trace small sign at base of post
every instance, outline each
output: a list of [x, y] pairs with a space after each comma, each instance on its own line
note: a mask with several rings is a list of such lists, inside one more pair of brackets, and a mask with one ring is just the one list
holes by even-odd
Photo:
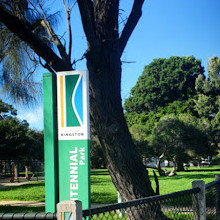
[[57, 220], [82, 220], [82, 205], [81, 201], [76, 200], [74, 201], [68, 200], [70, 201], [63, 201], [57, 204]]

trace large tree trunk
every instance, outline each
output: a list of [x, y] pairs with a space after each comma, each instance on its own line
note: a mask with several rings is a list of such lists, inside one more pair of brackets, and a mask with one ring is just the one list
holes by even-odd
[[[110, 45], [101, 46], [92, 50], [89, 50], [87, 54], [87, 64], [90, 75], [90, 111], [92, 128], [95, 128], [94, 134], [95, 133], [102, 147], [106, 161], [107, 167], [110, 173], [113, 182], [119, 192], [125, 201], [141, 198], [154, 195], [154, 192], [151, 185], [147, 171], [134, 147], [123, 113], [120, 91], [121, 69], [121, 62], [117, 52], [117, 49], [114, 44], [108, 44]], [[149, 212], [149, 206], [148, 208], [148, 212], [144, 212], [144, 210], [135, 213], [135, 218], [130, 212], [128, 215], [130, 219], [161, 219], [156, 217], [156, 213]]]
[[149, 196], [154, 194], [148, 176], [147, 172], [139, 156], [135, 150], [126, 122], [124, 118], [120, 92], [120, 86], [121, 64], [120, 59], [117, 55], [117, 51], [114, 51], [111, 45], [105, 49], [104, 47], [98, 48], [99, 53], [95, 50], [87, 52], [87, 64], [90, 75], [90, 111], [92, 128], [95, 128], [95, 135], [96, 133], [103, 149], [104, 155], [106, 159], [107, 167], [110, 172], [113, 182], [122, 196], [126, 200], [141, 198], [144, 196]]
[[[88, 49], [86, 55], [87, 61], [87, 65], [90, 75], [90, 111], [92, 127], [100, 142], [106, 159], [107, 167], [109, 171], [113, 182], [124, 200], [131, 200], [146, 197], [154, 194], [147, 171], [134, 147], [123, 113], [120, 91], [121, 77], [121, 63], [120, 58], [129, 38], [142, 14], [141, 10], [144, 0], [135, 0], [131, 12], [123, 30], [119, 36], [118, 18], [119, 12], [119, 0], [77, 0], [88, 45]], [[72, 70], [72, 65], [70, 61], [66, 59], [67, 55], [62, 45], [55, 43], [60, 54], [60, 57], [32, 31], [31, 25], [22, 21], [14, 16], [0, 4], [0, 21], [4, 23], [10, 31], [16, 34], [34, 50], [36, 54], [43, 58], [46, 62], [46, 67], [55, 71]], [[160, 206], [155, 207], [155, 202], [154, 207], [150, 205], [146, 205], [144, 209], [137, 209], [135, 213], [129, 211], [127, 214], [128, 219], [142, 220], [145, 219], [154, 220], [165, 219], [160, 210]]]
[[184, 171], [183, 161], [179, 156], [176, 160], [177, 168], [177, 172]]

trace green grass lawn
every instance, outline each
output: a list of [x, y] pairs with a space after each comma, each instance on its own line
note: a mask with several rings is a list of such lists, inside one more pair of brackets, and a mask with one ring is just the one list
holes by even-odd
[[44, 182], [30, 182], [30, 183], [23, 185], [15, 187], [9, 187], [1, 189], [0, 190], [0, 201], [6, 200], [9, 201], [13, 200], [28, 201], [37, 201], [42, 202], [40, 201], [45, 201], [45, 191]]
[[[196, 171], [192, 172], [178, 172], [176, 176], [169, 177], [165, 176], [160, 177], [157, 173], [158, 177], [160, 189], [160, 194], [165, 194], [184, 190], [193, 188], [192, 187], [192, 182], [197, 180], [201, 180], [205, 181], [206, 184], [215, 180], [215, 176], [216, 174], [220, 174], [220, 171], [215, 171], [209, 172], [211, 171], [203, 172]], [[152, 186], [155, 190], [155, 183], [152, 170], [149, 170], [149, 174], [152, 184]], [[201, 168], [204, 169], [212, 169], [210, 168]], [[215, 169], [220, 168], [220, 167], [215, 167]], [[193, 169], [199, 169], [197, 168], [190, 168]]]
[[[165, 194], [184, 190], [193, 188], [192, 187], [192, 182], [196, 180], [204, 180], [206, 184], [215, 180], [215, 174], [220, 174], [220, 171], [206, 172], [199, 172], [193, 171], [195, 172], [177, 172], [179, 173], [175, 176], [169, 177], [166, 176], [160, 177], [158, 173], [157, 174], [159, 182], [160, 190], [160, 194]], [[96, 170], [91, 172], [91, 199], [92, 203], [113, 203], [117, 202], [117, 192], [114, 186], [111, 181], [110, 177], [107, 170]], [[149, 174], [152, 184], [152, 186], [155, 190], [155, 183], [153, 175], [153, 170], [149, 168]], [[220, 166], [216, 166], [211, 168], [215, 169], [219, 169], [220, 167]], [[201, 168], [204, 169], [212, 169], [209, 167], [205, 168]], [[194, 167], [190, 169], [199, 169]]]
[[[160, 188], [160, 194], [164, 194], [183, 190], [190, 189], [192, 185], [192, 181], [197, 180], [204, 180], [206, 184], [214, 180], [215, 173], [219, 175], [220, 171], [208, 172], [198, 172], [178, 172], [177, 176], [169, 177], [160, 177], [158, 176]], [[91, 170], [91, 203], [113, 203], [117, 202], [117, 192], [114, 186], [111, 181], [108, 171], [104, 169], [100, 170]], [[28, 184], [15, 187], [11, 187], [0, 190], [0, 200], [9, 200], [36, 201], [45, 201], [45, 196], [44, 189], [45, 191], [44, 182], [33, 182]], [[155, 188], [155, 184], [153, 176], [153, 173], [151, 169], [149, 169], [149, 175], [152, 182], [153, 189]], [[217, 167], [212, 167], [214, 169], [220, 168], [220, 166], [215, 166]], [[207, 169], [212, 169], [209, 166]]]

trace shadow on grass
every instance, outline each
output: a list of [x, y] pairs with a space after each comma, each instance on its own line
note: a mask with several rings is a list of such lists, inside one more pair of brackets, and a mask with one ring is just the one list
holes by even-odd
[[14, 185], [16, 186], [11, 186], [6, 188], [0, 189], [0, 191], [6, 191], [19, 190], [31, 188], [36, 187], [40, 187], [45, 186], [45, 183], [44, 182], [40, 182], [38, 183], [30, 183], [18, 186]]
[[[191, 180], [203, 180], [208, 178], [213, 179], [214, 182], [215, 178], [215, 174], [216, 174], [218, 173], [206, 172], [190, 173], [190, 174], [186, 172], [177, 172], [177, 175], [169, 177], [170, 176], [159, 176], [158, 172], [157, 175], [159, 180], [167, 181], [166, 180], [170, 181], [172, 179], [177, 179], [175, 180], [181, 179], [185, 179], [190, 181]], [[153, 177], [153, 175], [149, 175], [152, 177]]]
[[111, 179], [107, 179], [99, 178], [95, 177], [97, 178], [91, 178], [90, 182], [91, 180], [91, 184], [97, 184], [102, 185], [106, 185], [106, 183], [112, 182]]
[[91, 196], [91, 202], [94, 203], [106, 204], [107, 203], [116, 203], [117, 201], [117, 195], [113, 195], [112, 193], [104, 192], [103, 193], [97, 192], [93, 192]]
[[33, 207], [17, 206], [0, 206], [0, 213], [34, 213], [45, 212], [45, 207]]
[[101, 170], [100, 169], [98, 170], [91, 170], [91, 175], [97, 175], [95, 176], [100, 175], [109, 175], [109, 171], [105, 169]]

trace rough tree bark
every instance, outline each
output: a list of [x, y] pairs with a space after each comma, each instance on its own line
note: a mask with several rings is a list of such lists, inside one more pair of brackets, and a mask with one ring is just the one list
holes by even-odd
[[119, 0], [101, 0], [88, 1], [78, 0], [78, 2], [84, 28], [88, 43], [88, 50], [86, 55], [87, 61], [87, 65], [90, 75], [90, 111], [92, 127], [94, 128], [104, 152], [108, 168], [110, 172], [113, 182], [120, 193], [125, 200], [135, 199], [154, 194], [145, 168], [140, 158], [135, 150], [123, 113], [121, 97], [121, 54], [133, 29], [130, 25], [136, 23], [141, 15], [141, 7], [144, 1], [135, 1], [131, 17], [128, 20], [132, 21], [129, 26], [132, 30], [128, 30], [128, 26], [125, 26], [126, 34], [124, 31], [119, 39], [118, 23]]
[[[90, 81], [90, 111], [92, 127], [103, 149], [104, 155], [106, 159], [107, 166], [113, 182], [125, 201], [146, 197], [154, 194], [147, 171], [134, 147], [123, 113], [121, 97], [121, 56], [129, 38], [133, 31], [141, 15], [141, 11], [144, 0], [134, 0], [133, 8], [122, 32], [120, 37], [118, 27], [119, 5], [119, 0], [77, 0], [85, 33], [87, 38], [88, 48], [86, 55]], [[70, 63], [66, 61], [66, 55], [59, 57], [31, 31], [29, 27], [16, 17], [9, 13], [0, 4], [0, 22], [4, 23], [7, 28], [16, 34], [32, 48], [37, 54], [43, 58], [54, 71], [71, 70], [72, 68]], [[151, 206], [147, 206], [147, 208], [135, 214], [135, 216], [131, 213], [128, 214], [128, 219], [161, 219], [156, 212], [155, 206], [153, 211]], [[158, 213], [160, 213], [158, 205]]]
[[[107, 167], [110, 173], [113, 182], [119, 192], [125, 201], [150, 196], [154, 194], [146, 169], [134, 147], [124, 116], [123, 112], [121, 96], [121, 56], [127, 41], [141, 15], [141, 8], [144, 1], [134, 1], [134, 5], [130, 16], [121, 36], [119, 38], [118, 24], [119, 0], [101, 0], [88, 1], [78, 0], [79, 7], [88, 44], [88, 48], [86, 56], [87, 60], [87, 65], [90, 76], [90, 113], [92, 126], [95, 130], [93, 133], [97, 135], [99, 141], [102, 147], [106, 161]], [[132, 212], [127, 213], [129, 219], [160, 219], [155, 212], [151, 212], [151, 207], [147, 206], [148, 212], [143, 210], [134, 216]]]

